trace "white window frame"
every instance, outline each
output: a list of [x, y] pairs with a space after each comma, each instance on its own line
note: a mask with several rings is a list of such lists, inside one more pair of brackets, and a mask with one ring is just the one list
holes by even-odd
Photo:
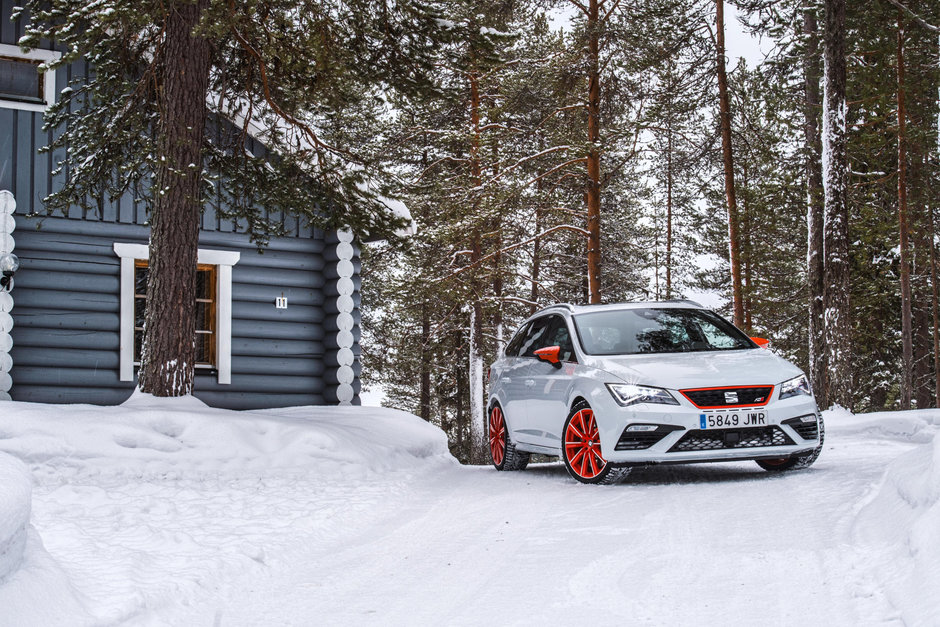
[[[217, 266], [216, 303], [216, 364], [218, 384], [231, 384], [232, 268], [240, 259], [240, 252], [203, 249], [198, 249], [198, 264]], [[135, 261], [149, 259], [149, 248], [147, 244], [114, 243], [113, 250], [121, 258], [120, 292], [120, 381], [134, 381], [134, 283]]]
[[[44, 103], [31, 103], [5, 99], [0, 96], [0, 108], [24, 110], [29, 111], [43, 112], [56, 101], [56, 69], [48, 69], [44, 72], [43, 83], [43, 91]], [[17, 45], [0, 44], [0, 56], [10, 57], [27, 61], [38, 61], [46, 63], [58, 60], [61, 56], [61, 52], [39, 49], [34, 49], [24, 53]]]

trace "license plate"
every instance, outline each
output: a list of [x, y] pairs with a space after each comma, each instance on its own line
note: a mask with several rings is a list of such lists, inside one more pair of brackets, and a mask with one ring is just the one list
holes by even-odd
[[765, 412], [729, 412], [727, 413], [700, 414], [700, 429], [711, 429], [741, 427], [764, 426], [768, 424]]

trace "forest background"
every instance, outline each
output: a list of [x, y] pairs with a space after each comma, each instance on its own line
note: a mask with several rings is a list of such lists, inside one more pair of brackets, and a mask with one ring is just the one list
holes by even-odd
[[773, 350], [797, 363], [810, 375], [821, 409], [837, 403], [856, 411], [937, 406], [940, 392], [936, 231], [940, 70], [940, 2], [930, 0], [799, 1], [742, 0], [732, 4], [745, 30], [760, 39], [764, 59], [753, 67], [741, 60], [726, 68], [723, 0], [566, 0], [448, 3], [444, 25], [453, 37], [437, 50], [435, 88], [428, 98], [390, 103], [380, 135], [404, 186], [417, 231], [407, 240], [366, 245], [363, 260], [363, 377], [365, 386], [382, 389], [385, 405], [415, 413], [447, 431], [453, 453], [463, 461], [484, 462], [485, 364], [493, 362], [519, 321], [554, 302], [584, 303], [676, 299], [711, 294], [714, 307], [752, 335], [771, 338]]

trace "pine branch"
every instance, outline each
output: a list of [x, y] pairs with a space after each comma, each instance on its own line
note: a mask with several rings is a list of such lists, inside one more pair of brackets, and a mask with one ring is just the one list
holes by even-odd
[[907, 13], [913, 21], [922, 27], [932, 32], [940, 33], [940, 27], [935, 26], [930, 24], [911, 9], [898, 0], [885, 0], [889, 3], [899, 9]]
[[[342, 156], [351, 161], [355, 162], [359, 160], [351, 153], [322, 141], [309, 125], [282, 109], [272, 96], [267, 73], [267, 67], [263, 57], [240, 32], [238, 28], [233, 26], [232, 33], [243, 49], [257, 61], [260, 74], [264, 98], [275, 114], [285, 121], [301, 131], [313, 146], [321, 167], [325, 167], [326, 163], [323, 151]], [[234, 21], [236, 14], [235, 0], [229, 0], [229, 8]]]
[[581, 162], [586, 162], [588, 157], [580, 157], [562, 163], [535, 177], [526, 182], [523, 187], [528, 186], [553, 173], [570, 165]]
[[585, 229], [569, 225], [560, 225], [551, 228], [528, 239], [503, 248], [487, 255], [470, 264], [459, 269], [446, 276], [432, 280], [431, 282], [436, 283], [444, 282], [461, 274], [468, 270], [478, 266], [487, 261], [497, 256], [536, 241], [552, 233], [565, 230], [579, 233], [589, 238], [590, 233]]
[[576, 7], [580, 10], [586, 15], [590, 14], [587, 6], [577, 0], [568, 0], [568, 2]]

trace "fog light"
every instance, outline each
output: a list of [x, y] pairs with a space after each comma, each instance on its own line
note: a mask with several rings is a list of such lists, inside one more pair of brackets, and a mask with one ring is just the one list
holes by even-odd
[[627, 427], [626, 431], [631, 432], [645, 432], [654, 431], [659, 427], [656, 425], [644, 425], [631, 425]]

